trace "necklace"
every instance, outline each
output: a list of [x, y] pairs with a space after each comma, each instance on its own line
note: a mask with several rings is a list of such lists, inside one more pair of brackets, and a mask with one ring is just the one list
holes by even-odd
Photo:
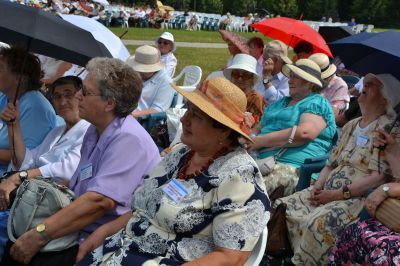
[[187, 180], [199, 175], [207, 169], [216, 159], [225, 154], [230, 150], [226, 147], [224, 147], [214, 154], [214, 156], [208, 160], [206, 164], [205, 164], [199, 169], [188, 175], [187, 176], [186, 172], [195, 153], [192, 149], [188, 154], [187, 154], [184, 162], [182, 166], [178, 171], [177, 176], [178, 179], [182, 179]]

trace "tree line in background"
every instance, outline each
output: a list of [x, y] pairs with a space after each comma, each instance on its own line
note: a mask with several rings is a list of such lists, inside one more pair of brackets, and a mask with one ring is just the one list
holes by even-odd
[[[343, 22], [348, 21], [352, 18], [355, 18], [357, 23], [369, 24], [373, 24], [377, 27], [396, 28], [400, 27], [400, 0], [161, 0], [164, 5], [172, 6], [178, 10], [183, 10], [210, 13], [218, 13], [223, 14], [229, 12], [235, 15], [245, 16], [249, 13], [258, 13], [262, 16], [269, 14], [293, 17], [299, 19], [320, 21], [323, 16], [327, 19], [331, 17], [334, 22], [339, 21]], [[146, 0], [135, 1], [135, 5], [148, 4], [155, 6], [155, 0], [146, 1]], [[131, 0], [121, 0], [131, 4]]]

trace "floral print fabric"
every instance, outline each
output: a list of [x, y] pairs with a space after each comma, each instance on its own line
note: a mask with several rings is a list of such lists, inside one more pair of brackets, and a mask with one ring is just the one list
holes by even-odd
[[213, 251], [216, 246], [241, 251], [251, 251], [256, 244], [261, 233], [269, 219], [269, 200], [266, 194], [262, 178], [254, 161], [245, 150], [239, 148], [215, 160], [206, 171], [191, 179], [185, 180], [177, 180], [188, 189], [188, 194], [178, 202], [173, 201], [168, 195], [163, 192], [163, 187], [170, 182], [172, 178], [176, 178], [178, 170], [182, 167], [189, 150], [187, 146], [181, 145], [168, 154], [163, 160], [144, 181], [142, 185], [135, 191], [132, 201], [133, 215], [125, 228], [113, 236], [108, 238], [103, 246], [99, 247], [79, 265], [143, 265], [178, 265], [204, 256]]
[[400, 234], [392, 231], [376, 220], [366, 220], [351, 225], [344, 230], [334, 248], [333, 246], [329, 260], [329, 265], [334, 266], [338, 265], [349, 266], [357, 264], [366, 265], [381, 265], [383, 266], [400, 265]]
[[[334, 201], [317, 207], [312, 205], [308, 199], [310, 196], [310, 189], [306, 189], [290, 196], [277, 200], [274, 204], [275, 206], [283, 202], [287, 204], [287, 210], [286, 214], [290, 240], [293, 248], [294, 254], [292, 261], [295, 265], [327, 265], [329, 252], [343, 229], [357, 218], [363, 207], [364, 198], [354, 197], [348, 200]], [[368, 140], [362, 145], [357, 145], [357, 140], [354, 132], [360, 120], [359, 118], [351, 121], [343, 128], [342, 135], [337, 146], [330, 157], [329, 164], [333, 169], [325, 182], [324, 189], [329, 190], [338, 189], [370, 174], [374, 171], [378, 171], [378, 149], [374, 148], [372, 139], [373, 133], [378, 127], [382, 127], [390, 122], [385, 114], [372, 123], [367, 132], [368, 136]], [[379, 167], [381, 171], [391, 174], [383, 153], [380, 159]]]

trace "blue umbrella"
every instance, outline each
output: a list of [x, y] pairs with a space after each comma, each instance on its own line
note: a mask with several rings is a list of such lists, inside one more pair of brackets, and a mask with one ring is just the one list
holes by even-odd
[[335, 56], [339, 56], [347, 68], [361, 75], [369, 73], [379, 74], [388, 72], [400, 80], [400, 32], [388, 31], [389, 32], [373, 33], [362, 33], [350, 36], [336, 41], [329, 44], [330, 48]]

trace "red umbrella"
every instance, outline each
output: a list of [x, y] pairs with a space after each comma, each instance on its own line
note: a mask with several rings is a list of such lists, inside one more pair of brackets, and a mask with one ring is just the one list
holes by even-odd
[[256, 29], [263, 34], [267, 36], [281, 41], [287, 44], [292, 47], [294, 47], [301, 41], [306, 41], [313, 45], [314, 49], [314, 53], [320, 52], [325, 54], [331, 57], [333, 57], [331, 52], [325, 41], [321, 35], [307, 24], [299, 20], [294, 19], [285, 17], [277, 17], [263, 20], [250, 26]]

